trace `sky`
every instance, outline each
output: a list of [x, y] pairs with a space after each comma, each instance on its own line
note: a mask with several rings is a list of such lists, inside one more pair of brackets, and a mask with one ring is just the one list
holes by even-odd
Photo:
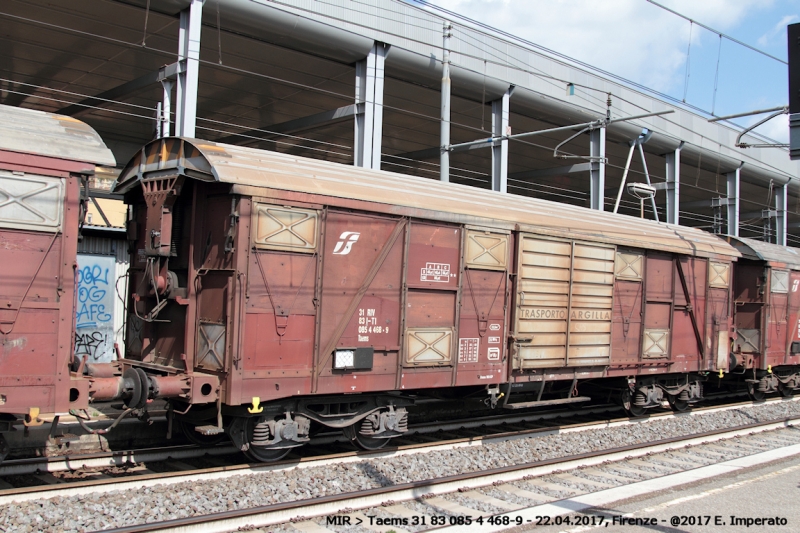
[[[720, 116], [785, 105], [788, 101], [788, 78], [786, 65], [735, 43], [643, 0], [428, 0], [435, 4], [631, 80]], [[786, 25], [800, 21], [800, 0], [656, 0], [662, 5], [785, 61], [787, 56]], [[788, 142], [788, 116], [783, 114], [756, 130], [780, 142]], [[736, 120], [739, 124], [750, 125], [767, 115]]]

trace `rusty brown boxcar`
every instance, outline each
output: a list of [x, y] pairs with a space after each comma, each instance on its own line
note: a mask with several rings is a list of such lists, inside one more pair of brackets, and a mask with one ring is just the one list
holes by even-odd
[[[131, 287], [125, 357], [116, 373], [129, 376], [125, 401], [142, 405], [146, 398], [164, 397], [205, 436], [225, 431], [239, 448], [258, 460], [274, 459], [306, 441], [311, 422], [341, 429], [363, 447], [375, 448], [405, 431], [407, 405], [420, 395], [460, 397], [482, 393], [489, 404], [512, 408], [589, 400], [579, 392], [583, 383], [604, 379], [634, 414], [669, 402], [679, 410], [702, 398], [702, 383], [708, 374], [730, 370], [732, 264], [741, 254], [725, 241], [702, 231], [423, 179], [193, 139], [169, 138], [150, 143], [124, 168], [115, 187], [130, 203]], [[517, 402], [524, 391], [530, 401]], [[130, 390], [134, 373], [138, 389]]]
[[0, 272], [0, 433], [10, 430], [14, 415], [24, 415], [26, 425], [40, 424], [39, 414], [65, 412], [71, 408], [86, 408], [89, 400], [88, 381], [70, 371], [73, 350], [75, 273], [80, 211], [80, 192], [82, 180], [95, 173], [95, 164], [115, 165], [114, 158], [95, 131], [85, 124], [73, 118], [7, 106], [0, 106]]
[[733, 310], [735, 333], [730, 365], [733, 372], [742, 374], [751, 396], [759, 400], [769, 393], [778, 392], [785, 396], [791, 396], [796, 388], [800, 387], [800, 313], [800, 250], [745, 238], [728, 237], [729, 241], [743, 254], [734, 269]]

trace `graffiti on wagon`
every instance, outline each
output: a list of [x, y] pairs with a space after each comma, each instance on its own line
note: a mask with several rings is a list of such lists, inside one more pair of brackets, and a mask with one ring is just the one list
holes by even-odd
[[76, 303], [76, 316], [75, 353], [79, 358], [87, 354], [90, 362], [107, 362], [115, 359], [114, 344], [114, 323], [115, 259], [111, 257], [79, 254], [78, 259]]

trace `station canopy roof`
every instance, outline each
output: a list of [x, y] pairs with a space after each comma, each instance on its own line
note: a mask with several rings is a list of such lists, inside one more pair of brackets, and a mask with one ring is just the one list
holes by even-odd
[[[304, 0], [207, 0], [203, 8], [196, 138], [349, 164], [354, 162], [355, 63], [365, 58], [376, 41], [386, 44], [381, 169], [438, 180], [440, 96], [443, 14], [400, 0], [381, 0], [308, 2]], [[492, 103], [512, 87], [509, 124], [512, 134], [577, 124], [605, 117], [609, 93], [612, 119], [669, 110], [671, 114], [611, 124], [607, 131], [604, 203], [608, 211], [614, 204], [631, 142], [646, 129], [651, 133], [644, 147], [645, 161], [635, 153], [627, 181], [644, 182], [644, 162], [655, 185], [666, 181], [666, 156], [680, 147], [680, 224], [711, 230], [719, 227], [721, 209], [710, 206], [713, 199], [726, 196], [726, 176], [740, 168], [741, 235], [760, 238], [766, 222], [761, 213], [774, 208], [775, 188], [789, 183], [789, 243], [800, 244], [794, 225], [800, 226], [800, 166], [782, 149], [737, 149], [733, 144], [739, 131], [727, 125], [707, 122], [708, 117], [516, 39], [453, 19], [451, 143], [461, 143], [491, 136]], [[177, 61], [180, 12], [189, 6], [190, 0], [6, 0], [0, 9], [5, 31], [0, 40], [2, 103], [75, 117], [95, 128], [121, 165], [156, 135], [156, 107], [165, 93], [158, 72]], [[553, 151], [578, 129], [509, 142], [508, 193], [586, 207], [589, 199], [589, 134], [582, 134]], [[476, 149], [451, 154], [450, 182], [491, 189], [492, 150]], [[620, 211], [633, 216], [639, 213], [639, 201], [624, 193]], [[655, 197], [661, 220], [665, 219], [666, 194], [661, 189]], [[565, 90], [570, 82], [575, 88], [574, 95]], [[762, 142], [746, 135], [746, 142]]]

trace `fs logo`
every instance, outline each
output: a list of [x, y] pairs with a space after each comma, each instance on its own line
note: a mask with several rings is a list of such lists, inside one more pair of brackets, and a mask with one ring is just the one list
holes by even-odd
[[359, 232], [355, 232], [345, 231], [340, 235], [340, 239], [337, 243], [333, 251], [333, 254], [338, 255], [345, 255], [349, 254], [354, 243], [358, 241], [360, 234]]

